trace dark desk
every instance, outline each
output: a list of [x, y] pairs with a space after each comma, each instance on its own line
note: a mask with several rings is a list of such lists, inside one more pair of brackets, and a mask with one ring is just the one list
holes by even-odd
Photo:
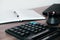
[[[29, 21], [24, 21], [26, 22], [19, 22], [7, 24], [0, 25], [0, 40], [18, 40], [12, 36], [9, 35], [5, 33], [5, 30], [12, 27], [22, 24], [27, 22]], [[42, 14], [43, 10], [44, 10], [50, 6], [45, 6], [47, 7], [41, 7], [33, 9], [34, 10], [39, 13]], [[37, 20], [37, 22], [41, 22], [39, 23], [45, 24], [45, 20]]]

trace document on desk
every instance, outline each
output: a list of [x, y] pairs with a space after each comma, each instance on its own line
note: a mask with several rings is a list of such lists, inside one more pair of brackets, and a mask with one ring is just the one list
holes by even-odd
[[45, 19], [45, 17], [37, 13], [36, 11], [32, 10], [17, 10], [16, 12], [19, 16], [19, 20], [36, 20], [41, 19]]
[[[34, 10], [27, 10], [27, 9], [23, 9], [23, 10], [14, 10], [14, 11], [11, 11], [11, 12], [10, 11], [8, 12], [5, 15], [2, 15], [0, 16], [1, 18], [0, 18], [0, 23], [6, 23], [6, 22], [24, 21], [24, 20], [40, 20], [40, 19], [45, 19], [45, 17], [39, 14], [35, 11]], [[9, 12], [10, 12], [10, 13]]]

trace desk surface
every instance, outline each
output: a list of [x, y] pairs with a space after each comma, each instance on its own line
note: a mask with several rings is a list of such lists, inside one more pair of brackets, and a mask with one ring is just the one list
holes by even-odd
[[[24, 21], [26, 22], [19, 22], [7, 24], [4, 24], [0, 25], [0, 40], [18, 40], [12, 36], [9, 35], [5, 33], [5, 30], [12, 27], [22, 24], [27, 22], [29, 21]], [[47, 7], [43, 7], [32, 9], [41, 14], [42, 14], [43, 10], [44, 10], [50, 6], [45, 6]], [[37, 22], [39, 22], [43, 24], [45, 23], [45, 20], [37, 20]]]

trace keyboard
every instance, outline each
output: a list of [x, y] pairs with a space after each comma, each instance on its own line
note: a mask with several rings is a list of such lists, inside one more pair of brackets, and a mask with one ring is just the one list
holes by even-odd
[[52, 40], [58, 36], [57, 28], [51, 28], [44, 25], [40, 23], [36, 22], [27, 22], [29, 23], [22, 24], [18, 26], [16, 26], [12, 28], [5, 30], [5, 32], [15, 37], [20, 40]]

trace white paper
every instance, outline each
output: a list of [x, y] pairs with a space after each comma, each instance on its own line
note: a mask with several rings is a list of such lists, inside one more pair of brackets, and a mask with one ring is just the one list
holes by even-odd
[[16, 12], [19, 16], [19, 19], [22, 20], [34, 20], [41, 19], [45, 19], [45, 17], [37, 13], [36, 11], [32, 10], [26, 10], [28, 9], [24, 10], [25, 9], [21, 10], [16, 10]]
[[0, 23], [12, 22], [17, 21], [30, 20], [43, 19], [45, 19], [45, 17], [44, 17], [33, 10], [16, 10], [16, 11], [19, 16], [18, 18], [16, 14], [15, 15], [13, 10], [11, 10], [5, 11], [4, 9], [4, 12], [0, 10]]
[[18, 19], [13, 13], [11, 10], [6, 11], [4, 10], [5, 11], [0, 11], [0, 23], [4, 23], [9, 22], [18, 21]]

